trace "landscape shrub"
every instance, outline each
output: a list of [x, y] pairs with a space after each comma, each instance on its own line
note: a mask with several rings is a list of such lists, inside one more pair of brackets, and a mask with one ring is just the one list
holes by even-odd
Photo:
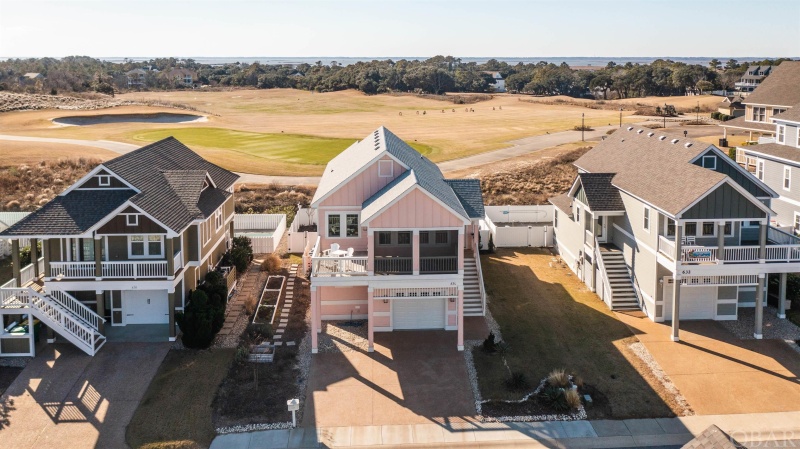
[[567, 401], [564, 388], [550, 386], [546, 386], [540, 394], [540, 397], [544, 403], [558, 411], [566, 411], [570, 407]]
[[735, 161], [736, 157], [736, 148], [734, 147], [732, 147], [728, 149], [728, 156]]
[[261, 267], [261, 271], [265, 271], [269, 273], [276, 273], [281, 270], [282, 266], [281, 260], [277, 255], [273, 253], [266, 256], [263, 261]]
[[482, 346], [484, 351], [488, 353], [494, 353], [496, 350], [496, 346], [495, 335], [491, 331], [484, 341]]
[[272, 337], [272, 328], [269, 324], [257, 323], [252, 323], [247, 326], [244, 334], [247, 340], [251, 344], [257, 344]]
[[565, 402], [570, 409], [577, 409], [581, 404], [581, 400], [580, 395], [576, 389], [569, 388], [564, 393]]
[[246, 271], [249, 264], [253, 258], [252, 241], [247, 237], [241, 236], [233, 238], [233, 244], [230, 250], [230, 259], [234, 266], [236, 267], [237, 273], [242, 274]]
[[176, 313], [176, 320], [182, 332], [182, 339], [183, 345], [189, 348], [203, 349], [209, 347], [213, 340], [215, 332], [212, 331], [212, 324], [214, 316], [214, 312], [207, 295], [203, 290], [197, 290], [192, 293], [191, 299], [186, 306], [184, 312]]
[[711, 113], [711, 118], [716, 120], [720, 120], [720, 116], [722, 115], [719, 111], [715, 111]]
[[564, 369], [555, 369], [548, 374], [547, 381], [548, 385], [552, 387], [565, 388], [569, 386], [569, 377], [566, 373]]
[[243, 363], [249, 359], [249, 356], [250, 352], [248, 348], [243, 346], [239, 346], [236, 351], [234, 357], [235, 362], [240, 364]]
[[513, 372], [509, 378], [505, 380], [505, 387], [510, 391], [518, 391], [523, 390], [529, 386], [529, 384], [526, 375], [522, 372]]
[[212, 331], [216, 334], [221, 328], [224, 322], [227, 299], [227, 284], [221, 273], [211, 271], [207, 274], [204, 283], [198, 286], [198, 290], [203, 291], [207, 297], [211, 308], [212, 324]]
[[594, 129], [587, 125], [583, 126], [581, 126], [577, 125], [579, 126], [574, 126], [573, 130], [574, 129], [576, 131], [594, 131]]

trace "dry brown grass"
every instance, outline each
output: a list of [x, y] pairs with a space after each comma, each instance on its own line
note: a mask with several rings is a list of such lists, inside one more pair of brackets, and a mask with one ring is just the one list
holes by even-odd
[[75, 158], [52, 161], [43, 160], [36, 164], [29, 165], [25, 164], [11, 167], [0, 168], [0, 210], [15, 211], [32, 211], [43, 205], [60, 193], [100, 163], [100, 159], [86, 158]]
[[266, 256], [263, 261], [261, 265], [261, 270], [270, 273], [275, 273], [282, 269], [282, 264], [281, 260], [277, 255], [273, 253]]
[[38, 164], [40, 161], [47, 160], [87, 158], [103, 161], [111, 159], [119, 155], [110, 151], [99, 148], [79, 145], [43, 142], [31, 142], [0, 140], [3, 155], [0, 161], [0, 167], [5, 166], [5, 167], [16, 166], [24, 164], [31, 165]]
[[235, 207], [236, 213], [287, 213], [287, 226], [293, 221], [298, 204], [309, 205], [317, 187], [311, 186], [288, 186], [275, 184], [265, 185], [249, 185], [241, 184], [236, 186], [235, 197], [236, 202]]
[[495, 172], [480, 176], [485, 205], [520, 205], [547, 204], [548, 198], [566, 192], [570, 187], [577, 172], [573, 162], [588, 151], [591, 147], [581, 147], [564, 153], [550, 159], [546, 159], [519, 165], [513, 169]]

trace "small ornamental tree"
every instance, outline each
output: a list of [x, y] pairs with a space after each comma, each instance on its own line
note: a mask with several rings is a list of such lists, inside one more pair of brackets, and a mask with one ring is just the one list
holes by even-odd
[[246, 271], [248, 264], [252, 261], [253, 257], [252, 243], [250, 239], [241, 235], [240, 237], [234, 237], [232, 247], [230, 251], [230, 258], [238, 273], [243, 273]]
[[214, 337], [215, 333], [212, 329], [214, 313], [207, 294], [201, 290], [197, 290], [192, 293], [190, 302], [186, 306], [184, 312], [176, 314], [176, 320], [182, 332], [182, 341], [185, 347], [192, 348], [203, 349], [209, 347]]

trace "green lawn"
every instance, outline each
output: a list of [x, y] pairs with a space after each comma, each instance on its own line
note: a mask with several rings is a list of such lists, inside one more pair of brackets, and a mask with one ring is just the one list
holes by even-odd
[[[292, 174], [307, 175], [320, 175], [325, 164], [342, 151], [354, 143], [358, 139], [320, 137], [307, 135], [276, 133], [263, 133], [206, 127], [193, 127], [191, 128], [174, 128], [139, 131], [129, 135], [133, 140], [148, 143], [172, 136], [194, 149], [207, 159], [225, 168], [235, 171], [249, 173], [268, 173], [278, 175], [285, 174], [283, 170], [291, 170]], [[423, 154], [432, 153], [432, 147], [414, 142], [410, 145]]]
[[616, 318], [599, 298], [578, 281], [568, 268], [558, 266], [549, 251], [536, 249], [517, 250], [501, 249], [494, 254], [482, 256], [483, 273], [490, 299], [489, 308], [509, 346], [506, 358], [509, 368], [504, 367], [501, 354], [487, 354], [477, 347], [473, 352], [483, 399], [518, 399], [523, 393], [507, 391], [504, 384], [509, 371], [525, 373], [532, 390], [552, 369], [561, 368], [580, 377], [589, 385], [597, 389], [594, 406], [586, 410], [590, 419], [618, 419], [672, 416], [672, 412], [660, 384], [645, 379], [652, 376], [626, 346], [636, 339], [627, 326]]
[[199, 350], [172, 350], [167, 354], [128, 427], [126, 436], [127, 442], [132, 448], [163, 449], [184, 449], [209, 447], [215, 435], [212, 419], [212, 401], [221, 382], [225, 376], [233, 359], [235, 350], [231, 349]]

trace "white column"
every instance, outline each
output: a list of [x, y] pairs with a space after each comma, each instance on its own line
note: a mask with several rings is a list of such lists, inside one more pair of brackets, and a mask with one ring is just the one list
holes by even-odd
[[778, 312], [778, 318], [782, 319], [786, 319], [785, 306], [786, 300], [787, 278], [787, 273], [781, 273], [780, 276], [779, 301]]
[[374, 290], [372, 286], [368, 286], [368, 352], [374, 352]]
[[368, 254], [367, 267], [367, 271], [370, 276], [374, 275], [374, 260], [375, 256], [374, 247], [375, 243], [374, 242], [375, 238], [373, 229], [369, 229], [367, 233], [368, 237], [368, 242], [367, 249]]
[[420, 265], [421, 261], [420, 256], [420, 237], [418, 229], [414, 229], [412, 235], [412, 275], [420, 275]]
[[675, 232], [676, 262], [675, 272], [673, 276], [673, 292], [672, 315], [672, 327], [671, 340], [674, 342], [680, 341], [679, 331], [680, 321], [680, 303], [681, 281], [681, 274], [680, 276], [682, 247], [683, 227], [682, 223], [676, 221]]
[[458, 233], [457, 253], [458, 255], [457, 264], [458, 274], [463, 275], [464, 271], [464, 228], [463, 226], [459, 228]]
[[464, 351], [464, 310], [463, 285], [458, 286], [457, 313], [457, 347], [458, 351]]
[[754, 337], [756, 339], [763, 339], [763, 311], [764, 295], [765, 291], [764, 287], [765, 281], [765, 276], [763, 273], [759, 273], [758, 278], [758, 284], [756, 293], [755, 310]]
[[312, 285], [311, 288], [311, 325], [312, 347], [312, 354], [318, 353], [318, 341], [317, 316], [319, 313], [317, 299], [317, 293], [318, 295], [317, 287]]

